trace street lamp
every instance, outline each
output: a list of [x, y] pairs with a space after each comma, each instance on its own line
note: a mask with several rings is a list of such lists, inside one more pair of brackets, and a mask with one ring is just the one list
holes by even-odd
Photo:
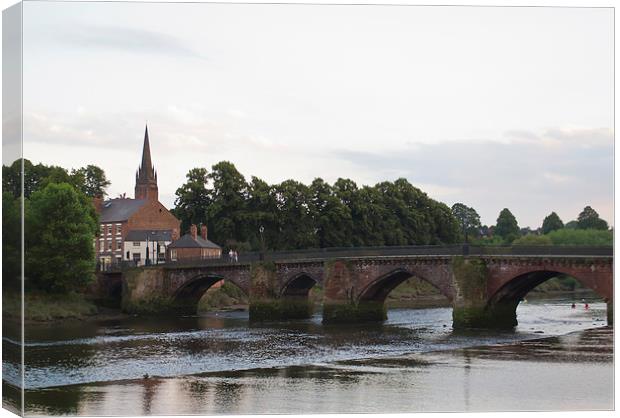
[[264, 241], [264, 234], [263, 236], [264, 230], [264, 226], [261, 225], [259, 228], [260, 235], [261, 241], [261, 247], [260, 260], [263, 261], [264, 259], [265, 246]]

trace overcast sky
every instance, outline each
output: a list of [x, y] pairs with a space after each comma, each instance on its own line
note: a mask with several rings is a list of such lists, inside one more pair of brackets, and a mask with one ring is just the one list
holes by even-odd
[[555, 210], [565, 222], [575, 218], [585, 205], [591, 205], [613, 225], [613, 9], [372, 6], [347, 6], [26, 2], [24, 8], [24, 154], [29, 160], [71, 168], [93, 163], [103, 168], [112, 182], [109, 193], [113, 198], [124, 191], [133, 197], [134, 177], [140, 158], [145, 121], [149, 126], [153, 160], [159, 175], [160, 201], [172, 208], [175, 191], [192, 167], [208, 167], [222, 160], [232, 161], [248, 180], [253, 174], [273, 184], [291, 178], [308, 184], [317, 176], [333, 183], [339, 176], [353, 179], [361, 185], [402, 177], [449, 206], [458, 201], [476, 208], [485, 224], [494, 224], [501, 209], [508, 206], [522, 226], [539, 227], [547, 214]]

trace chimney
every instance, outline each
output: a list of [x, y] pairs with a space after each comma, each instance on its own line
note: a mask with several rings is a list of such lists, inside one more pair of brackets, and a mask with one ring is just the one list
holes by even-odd
[[191, 236], [195, 241], [197, 237], [197, 226], [194, 224], [192, 224], [190, 228], [190, 232]]
[[203, 224], [201, 227], [201, 236], [203, 240], [207, 240], [207, 226]]
[[101, 214], [103, 209], [103, 197], [102, 195], [98, 195], [94, 197], [93, 198], [93, 204], [95, 208], [97, 214]]

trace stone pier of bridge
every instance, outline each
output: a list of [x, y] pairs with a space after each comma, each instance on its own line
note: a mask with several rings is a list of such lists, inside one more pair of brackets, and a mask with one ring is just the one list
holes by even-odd
[[218, 281], [224, 279], [236, 285], [249, 296], [249, 318], [254, 321], [305, 318], [311, 316], [313, 305], [308, 298], [313, 287], [322, 287], [323, 323], [374, 321], [386, 319], [385, 301], [388, 294], [401, 283], [413, 276], [428, 282], [450, 301], [453, 309], [453, 328], [510, 328], [517, 325], [516, 308], [529, 291], [550, 278], [564, 275], [574, 277], [585, 287], [593, 290], [608, 303], [608, 323], [613, 323], [613, 257], [555, 256], [397, 256], [310, 260], [301, 260], [196, 266], [175, 266], [167, 265], [133, 269], [124, 273], [122, 306], [125, 311], [140, 313], [195, 312], [199, 300], [208, 288]]

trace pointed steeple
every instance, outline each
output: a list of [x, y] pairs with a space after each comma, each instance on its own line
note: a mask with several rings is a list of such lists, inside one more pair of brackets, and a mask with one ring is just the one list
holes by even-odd
[[148, 133], [148, 126], [146, 126], [145, 131], [141, 164], [136, 174], [135, 199], [142, 199], [157, 200], [158, 196], [157, 177], [151, 159], [150, 145]]
[[142, 176], [149, 176], [154, 173], [151, 158], [150, 146], [148, 132], [148, 126], [145, 126], [144, 142], [143, 145], [142, 160], [140, 170]]

